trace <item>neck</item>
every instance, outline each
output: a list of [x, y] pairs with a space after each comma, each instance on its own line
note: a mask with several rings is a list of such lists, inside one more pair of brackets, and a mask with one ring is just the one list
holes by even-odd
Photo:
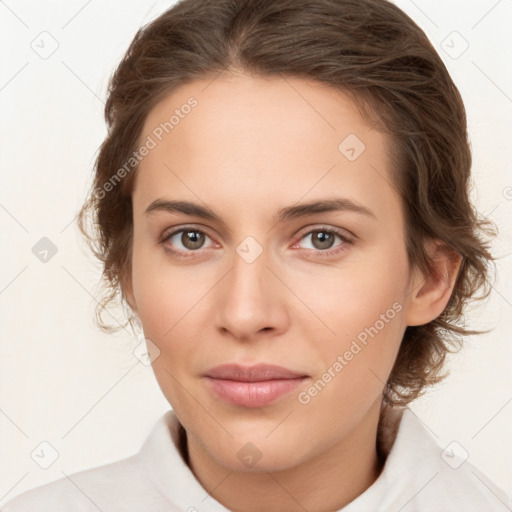
[[349, 434], [322, 452], [293, 467], [273, 472], [234, 472], [219, 464], [207, 454], [200, 444], [189, 435], [187, 442], [190, 467], [203, 487], [209, 491], [212, 497], [232, 511], [256, 512], [308, 511], [314, 512], [339, 510], [355, 499], [373, 484], [381, 472], [386, 454], [386, 448], [377, 443], [377, 436], [381, 415], [381, 402], [377, 401]]

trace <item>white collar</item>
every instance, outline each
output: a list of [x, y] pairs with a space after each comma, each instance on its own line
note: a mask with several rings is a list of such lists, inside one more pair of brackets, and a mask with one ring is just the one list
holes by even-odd
[[[441, 458], [442, 450], [418, 417], [409, 407], [400, 411], [391, 422], [378, 426], [384, 451], [389, 449], [383, 469], [375, 482], [358, 497], [343, 508], [343, 512], [375, 512], [377, 505], [379, 511], [430, 511], [437, 506], [436, 512], [458, 509], [466, 511], [499, 510], [498, 505], [506, 509], [503, 504], [512, 505], [512, 499], [467, 461], [455, 470]], [[228, 512], [230, 511], [208, 494], [198, 481], [182, 457], [179, 447], [181, 426], [174, 412], [170, 409], [160, 418], [141, 448], [138, 459], [147, 475], [162, 495], [172, 504], [184, 511], [193, 510], [200, 512]]]

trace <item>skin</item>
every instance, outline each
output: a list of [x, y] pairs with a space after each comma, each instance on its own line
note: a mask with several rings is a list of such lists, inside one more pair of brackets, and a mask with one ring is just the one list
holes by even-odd
[[[388, 156], [389, 140], [364, 122], [354, 104], [342, 93], [319, 83], [300, 79], [262, 78], [239, 73], [190, 83], [172, 92], [148, 114], [141, 137], [141, 142], [192, 95], [199, 104], [140, 162], [132, 197], [134, 230], [132, 263], [123, 286], [128, 301], [141, 320], [146, 337], [161, 350], [152, 366], [159, 385], [186, 430], [191, 469], [201, 484], [217, 500], [231, 510], [255, 511], [338, 510], [364, 492], [376, 479], [382, 469], [377, 460], [376, 437], [384, 383], [391, 372], [406, 326], [425, 324], [441, 314], [452, 291], [460, 260], [432, 242], [428, 249], [435, 255], [439, 277], [425, 275], [408, 265], [401, 200], [393, 186]], [[203, 376], [208, 369], [227, 362], [251, 365], [262, 362], [284, 366], [310, 376], [297, 390], [264, 407], [248, 408], [229, 404], [210, 391]], [[397, 302], [402, 308], [355, 357], [307, 404], [299, 403], [298, 394], [308, 389], [350, 346], [353, 340]], [[325, 212], [277, 222], [272, 217], [282, 208], [304, 202], [343, 197], [371, 210], [372, 216], [352, 211]], [[159, 210], [144, 212], [157, 199], [190, 201], [211, 208], [223, 222], [177, 212]], [[349, 161], [337, 148], [348, 134], [356, 134], [367, 148], [355, 161]], [[263, 252], [250, 264], [235, 251], [248, 235], [255, 239]], [[248, 468], [236, 454], [250, 441], [262, 456], [256, 464]], [[178, 234], [161, 241], [178, 228], [204, 230], [207, 236], [195, 246]], [[347, 242], [335, 235], [329, 248], [317, 236], [323, 227], [337, 229]], [[186, 258], [168, 252], [168, 247], [192, 257]], [[325, 250], [339, 251], [325, 257]]]

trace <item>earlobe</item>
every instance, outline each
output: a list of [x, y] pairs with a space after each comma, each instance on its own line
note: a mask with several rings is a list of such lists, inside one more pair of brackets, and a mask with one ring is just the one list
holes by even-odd
[[409, 305], [406, 317], [407, 325], [411, 326], [427, 324], [442, 314], [452, 294], [458, 276], [462, 261], [461, 255], [439, 240], [430, 240], [427, 247], [431, 262], [431, 270], [426, 274], [418, 269], [414, 269], [410, 290]]

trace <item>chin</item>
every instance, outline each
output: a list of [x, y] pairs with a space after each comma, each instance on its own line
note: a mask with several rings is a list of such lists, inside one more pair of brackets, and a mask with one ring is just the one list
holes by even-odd
[[288, 436], [272, 434], [267, 440], [261, 433], [260, 436], [236, 435], [225, 442], [212, 446], [208, 443], [202, 445], [218, 463], [230, 471], [237, 472], [253, 473], [282, 471], [298, 465], [308, 457], [302, 450], [304, 441], [292, 439]]

